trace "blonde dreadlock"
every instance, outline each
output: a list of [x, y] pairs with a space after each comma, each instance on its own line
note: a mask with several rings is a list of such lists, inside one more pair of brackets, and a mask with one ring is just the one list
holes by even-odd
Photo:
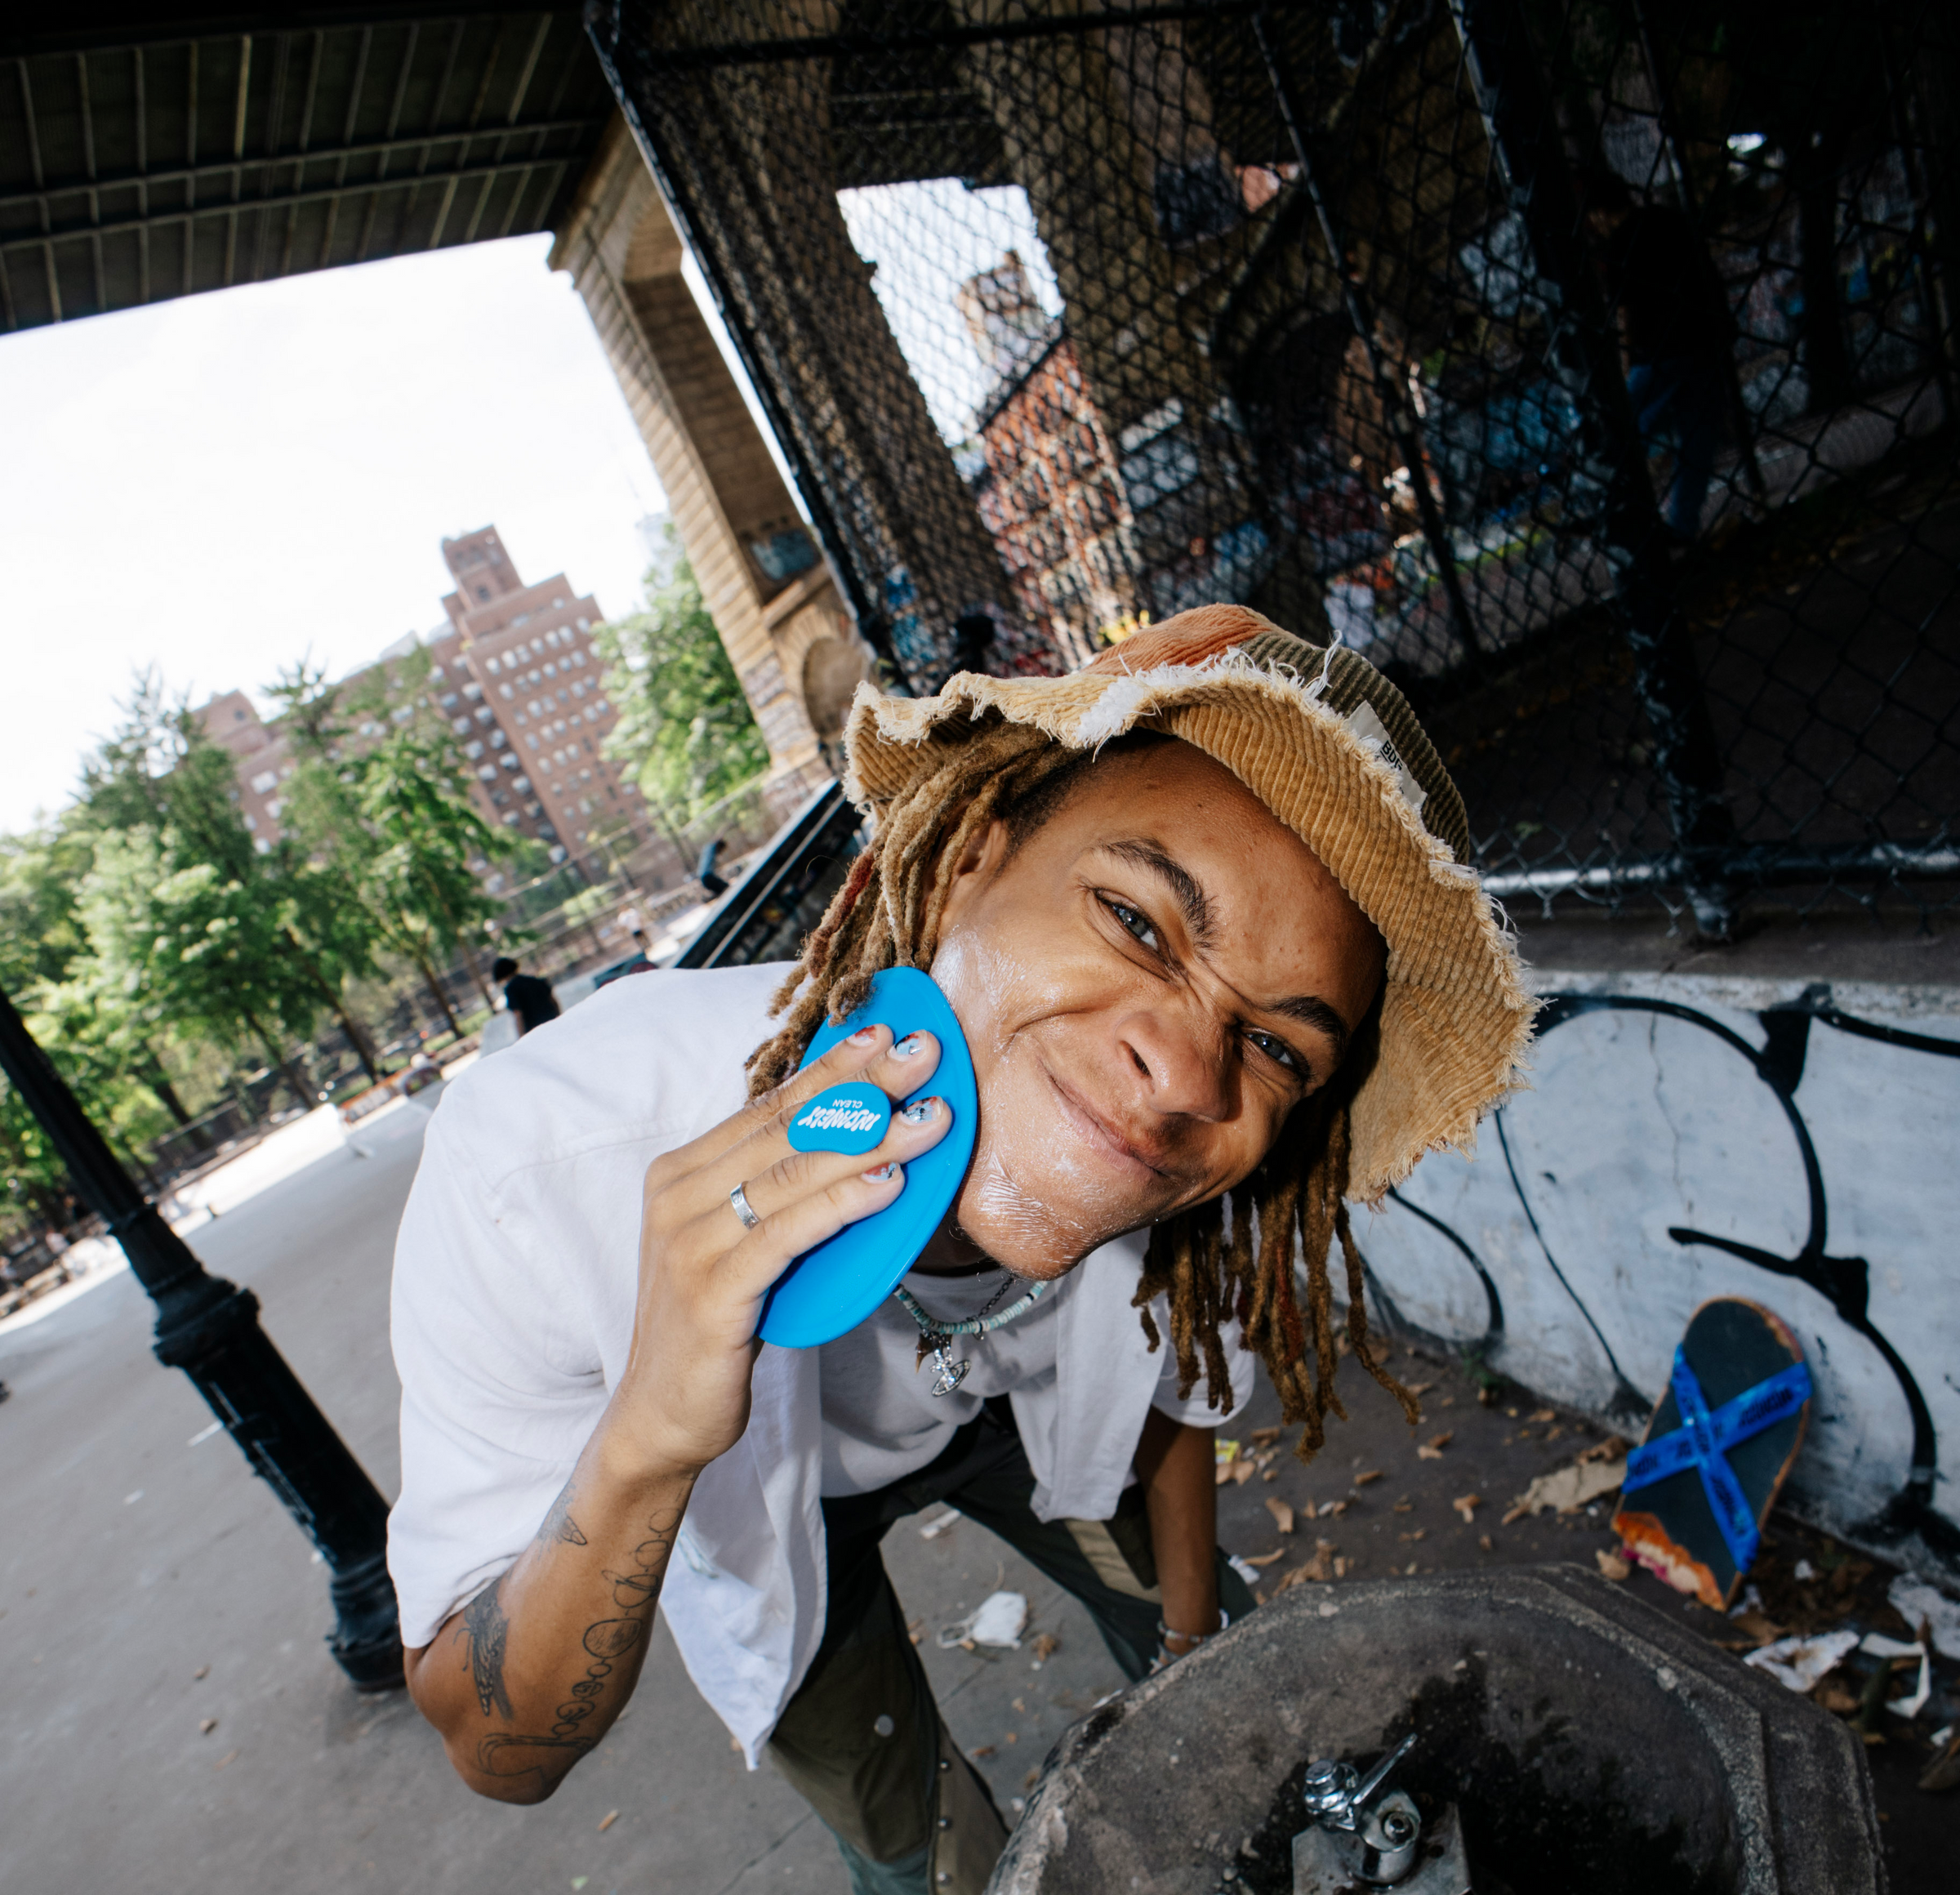
[[[1210, 1405], [1228, 1414], [1233, 1400], [1220, 1328], [1235, 1313], [1279, 1393], [1286, 1422], [1303, 1424], [1298, 1452], [1309, 1460], [1323, 1443], [1325, 1415], [1347, 1416], [1334, 1387], [1338, 1361], [1327, 1257], [1337, 1239], [1346, 1264], [1348, 1344], [1364, 1368], [1398, 1400], [1413, 1425], [1417, 1403], [1375, 1357], [1369, 1336], [1361, 1256], [1343, 1200], [1348, 1178], [1350, 1079], [1297, 1108], [1258, 1171], [1231, 1194], [1230, 1236], [1218, 1199], [1153, 1225], [1134, 1303], [1153, 1352], [1163, 1341], [1149, 1305], [1160, 1293], [1167, 1296], [1181, 1399], [1195, 1386], [1201, 1358]], [[876, 832], [774, 997], [773, 1010], [788, 1018], [748, 1060], [751, 1098], [790, 1077], [824, 1018], [840, 1021], [865, 1002], [875, 974], [896, 965], [930, 970], [953, 872], [971, 840], [997, 818], [1025, 835], [1054, 809], [1095, 756], [1056, 743], [1036, 729], [994, 718], [925, 740], [931, 763], [879, 817]], [[1293, 1237], [1297, 1228], [1306, 1264], [1306, 1309], [1295, 1295]], [[1168, 739], [1139, 732], [1104, 751]]]

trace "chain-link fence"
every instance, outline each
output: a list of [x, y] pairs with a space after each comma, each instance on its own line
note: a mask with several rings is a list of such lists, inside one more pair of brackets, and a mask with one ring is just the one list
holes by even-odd
[[1335, 633], [1395, 675], [1418, 703], [1466, 792], [1481, 864], [1500, 896], [1620, 902], [1646, 890], [1720, 931], [1752, 889], [1944, 907], [1959, 870], [1954, 707], [1960, 696], [1952, 314], [1960, 19], [1938, 6], [1775, 0], [1374, 0], [1098, 7], [1058, 0], [627, 0], [592, 14], [594, 40], [717, 297], [864, 629], [902, 687], [929, 691], [954, 670], [1058, 671], [1188, 604], [1240, 599], [1311, 638]]

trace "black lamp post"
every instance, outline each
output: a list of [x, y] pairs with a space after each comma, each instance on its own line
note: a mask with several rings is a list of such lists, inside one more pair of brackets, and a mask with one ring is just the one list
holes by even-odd
[[373, 1692], [404, 1684], [395, 1595], [385, 1567], [386, 1502], [258, 1324], [254, 1294], [207, 1273], [119, 1163], [4, 992], [0, 992], [0, 1066], [34, 1114], [68, 1169], [78, 1193], [121, 1245], [138, 1280], [158, 1307], [154, 1349], [162, 1363], [185, 1371], [258, 1474], [266, 1480], [328, 1563], [336, 1625], [328, 1639], [333, 1656], [358, 1689]]

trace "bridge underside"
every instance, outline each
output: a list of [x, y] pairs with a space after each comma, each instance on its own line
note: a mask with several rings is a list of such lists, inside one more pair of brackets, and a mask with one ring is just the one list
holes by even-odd
[[586, 167], [613, 104], [575, 8], [523, 13], [463, 7], [433, 20], [422, 9], [371, 5], [216, 15], [210, 10], [75, 6], [51, 11], [47, 26], [0, 30], [0, 323], [14, 331], [247, 283], [550, 229]]

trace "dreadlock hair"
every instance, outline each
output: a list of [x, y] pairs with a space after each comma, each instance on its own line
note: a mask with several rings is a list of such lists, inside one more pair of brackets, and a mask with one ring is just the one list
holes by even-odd
[[[1209, 1406], [1229, 1415], [1233, 1400], [1220, 1326], [1235, 1313], [1281, 1398], [1285, 1422], [1303, 1425], [1297, 1452], [1308, 1460], [1324, 1442], [1325, 1414], [1347, 1416], [1334, 1388], [1338, 1355], [1327, 1258], [1337, 1239], [1346, 1265], [1348, 1343], [1363, 1368], [1396, 1398], [1413, 1425], [1418, 1405], [1374, 1355], [1365, 1309], [1363, 1264], [1344, 1203], [1351, 1143], [1348, 1104], [1372, 1053], [1373, 1032], [1364, 1032], [1336, 1081], [1295, 1108], [1259, 1167], [1230, 1194], [1229, 1232], [1223, 1198], [1196, 1206], [1153, 1225], [1134, 1304], [1153, 1352], [1163, 1341], [1150, 1306], [1160, 1293], [1167, 1297], [1181, 1399], [1188, 1395], [1203, 1365]], [[941, 919], [956, 867], [972, 840], [999, 818], [1016, 846], [1050, 817], [1098, 759], [1175, 740], [1161, 733], [1137, 730], [1092, 752], [1072, 749], [989, 712], [973, 725], [925, 738], [926, 766], [879, 817], [876, 831], [774, 997], [771, 1011], [787, 1019], [748, 1059], [750, 1096], [759, 1096], [791, 1076], [824, 1019], [840, 1022], [866, 1001], [874, 974], [896, 965], [929, 971], [939, 945]], [[1295, 1233], [1305, 1260], [1305, 1308], [1296, 1291]]]

